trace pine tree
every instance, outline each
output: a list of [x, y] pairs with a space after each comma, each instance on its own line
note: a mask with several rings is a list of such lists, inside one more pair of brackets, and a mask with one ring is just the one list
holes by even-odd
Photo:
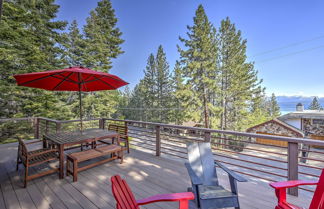
[[130, 100], [132, 96], [132, 92], [128, 86], [126, 86], [124, 90], [120, 94], [120, 99], [118, 103], [117, 116], [114, 118], [118, 118], [129, 119], [131, 118], [130, 101]]
[[176, 62], [173, 73], [172, 80], [172, 89], [173, 89], [171, 101], [172, 103], [172, 112], [171, 110], [172, 117], [171, 121], [178, 125], [180, 125], [188, 118], [189, 118], [190, 113], [191, 112], [186, 110], [186, 106], [190, 106], [186, 104], [186, 101], [190, 101], [191, 96], [190, 91], [186, 91], [184, 83], [183, 72], [182, 73], [183, 70], [179, 61], [176, 61]]
[[162, 45], [160, 45], [157, 52], [155, 60], [156, 64], [156, 81], [157, 99], [158, 115], [158, 122], [164, 122], [166, 123], [170, 121], [171, 114], [170, 107], [171, 109], [171, 104], [170, 102], [172, 98], [171, 99], [172, 85], [171, 76], [169, 68], [169, 65], [166, 59], [166, 55], [163, 49]]
[[219, 39], [219, 44], [218, 63], [220, 71], [220, 84], [221, 88], [220, 95], [222, 111], [221, 118], [221, 129], [228, 129], [235, 130], [243, 128], [240, 123], [241, 119], [247, 116], [249, 103], [252, 99], [253, 95], [257, 95], [260, 89], [258, 88], [262, 80], [258, 80], [257, 76], [257, 72], [254, 68], [254, 64], [246, 61], [246, 40], [242, 40], [241, 32], [236, 30], [235, 25], [227, 18], [222, 20], [218, 35]]
[[76, 20], [73, 20], [69, 28], [69, 32], [64, 34], [64, 35], [66, 39], [64, 43], [63, 44], [65, 50], [64, 51], [64, 55], [68, 65], [71, 66], [84, 66], [85, 48], [86, 46], [84, 38], [82, 34], [81, 34]]
[[280, 108], [277, 102], [276, 97], [274, 93], [273, 92], [269, 102], [269, 114], [271, 118], [278, 118], [276, 117], [280, 116]]
[[[106, 117], [108, 118], [115, 114], [117, 110], [116, 107], [118, 106], [120, 98], [120, 93], [116, 90], [112, 90], [110, 91], [101, 91], [90, 93], [84, 97], [83, 101], [84, 117], [87, 118], [93, 118]], [[77, 104], [77, 109], [79, 104], [75, 102], [74, 104]], [[80, 110], [75, 109], [76, 112]]]
[[4, 93], [0, 95], [1, 108], [6, 111], [1, 112], [2, 117], [50, 116], [59, 119], [63, 117], [69, 117], [69, 112], [60, 99], [62, 94], [29, 88], [17, 87], [12, 75], [21, 73], [25, 73], [55, 69], [61, 67], [64, 63], [60, 56], [63, 50], [59, 47], [63, 40], [60, 31], [64, 30], [67, 22], [54, 20], [58, 11], [59, 6], [54, 4], [54, 0], [42, 1], [28, 1], [18, 0], [16, 1], [7, 1], [3, 3], [4, 10], [0, 26], [0, 38], [1, 42], [0, 55], [1, 59], [0, 66], [1, 74], [0, 91]]
[[154, 110], [158, 107], [157, 99], [157, 82], [156, 77], [157, 79], [156, 65], [155, 58], [153, 54], [150, 54], [147, 60], [147, 64], [146, 67], [144, 71], [144, 77], [142, 81], [139, 85], [139, 90], [143, 97], [143, 107], [147, 108], [147, 110], [144, 114], [146, 119], [149, 121], [155, 121], [155, 123], [158, 119], [158, 112]]
[[[86, 24], [83, 29], [84, 33], [84, 40], [82, 40], [82, 36], [78, 35], [76, 29], [71, 30], [70, 34], [74, 31], [75, 36], [71, 36], [77, 43], [78, 48], [84, 46], [84, 50], [80, 51], [80, 57], [76, 54], [72, 52], [70, 56], [79, 58], [83, 66], [102, 72], [108, 72], [112, 67], [112, 59], [116, 58], [123, 53], [120, 45], [125, 41], [120, 38], [122, 34], [117, 26], [118, 19], [115, 16], [115, 12], [111, 4], [110, 0], [100, 0], [98, 3], [96, 8], [90, 12], [90, 17], [87, 18]], [[104, 91], [100, 92], [93, 92], [84, 96], [84, 110], [88, 110], [87, 111], [85, 116], [92, 117], [103, 117], [115, 113], [116, 109], [117, 103], [113, 102], [109, 103], [108, 101], [116, 101], [116, 98], [120, 96], [118, 91]], [[99, 106], [103, 108], [103, 110], [98, 110]], [[107, 104], [106, 106], [102, 106], [101, 104]]]
[[194, 26], [187, 26], [188, 30], [188, 39], [179, 37], [180, 41], [184, 43], [185, 49], [183, 49], [178, 46], [178, 50], [180, 54], [180, 59], [183, 66], [184, 75], [186, 79], [185, 85], [190, 89], [193, 94], [191, 100], [190, 105], [198, 111], [202, 108], [203, 112], [202, 116], [206, 128], [211, 126], [209, 116], [213, 113], [210, 112], [210, 106], [212, 106], [212, 95], [217, 89], [216, 83], [215, 81], [217, 72], [216, 71], [216, 55], [217, 51], [216, 38], [216, 30], [209, 20], [202, 5], [199, 5], [194, 18]]
[[87, 22], [84, 28], [86, 43], [85, 63], [86, 67], [90, 67], [99, 71], [106, 72], [112, 67], [112, 59], [123, 53], [120, 45], [125, 41], [121, 37], [122, 33], [117, 26], [117, 20], [118, 20], [115, 16], [115, 12], [111, 4], [110, 0], [100, 0], [97, 6], [94, 10], [90, 12], [90, 17], [87, 18]]
[[322, 110], [323, 109], [319, 102], [318, 98], [316, 97], [314, 97], [311, 103], [308, 108], [310, 110]]
[[272, 119], [269, 112], [269, 103], [268, 99], [265, 94], [265, 89], [260, 86], [259, 87], [258, 86], [259, 90], [256, 94], [254, 94], [250, 103], [250, 110], [247, 117], [243, 118], [242, 119], [242, 127], [246, 128], [251, 127], [269, 120]]
[[143, 80], [141, 80], [140, 83], [135, 86], [129, 99], [128, 105], [126, 111], [125, 117], [128, 119], [135, 120], [144, 121], [148, 121], [147, 118], [147, 111], [143, 109], [145, 109], [144, 103], [144, 99]]
[[[171, 103], [173, 91], [171, 75], [169, 69], [169, 65], [167, 61], [165, 53], [162, 46], [160, 45], [155, 57], [152, 52], [148, 57], [143, 79], [140, 80], [140, 82], [134, 89], [130, 99], [129, 98], [128, 107], [129, 111], [132, 112], [131, 117], [142, 120], [157, 122], [162, 122], [167, 123], [172, 120], [172, 101]], [[137, 113], [132, 110], [136, 111], [137, 108]]]

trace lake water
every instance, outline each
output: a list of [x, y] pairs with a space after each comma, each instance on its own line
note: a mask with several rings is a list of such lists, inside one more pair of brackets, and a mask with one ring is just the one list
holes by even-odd
[[[296, 111], [296, 106], [298, 103], [302, 103], [304, 105], [304, 109], [308, 109], [309, 106], [313, 98], [314, 97], [300, 97], [296, 96], [292, 97], [278, 96], [277, 99], [278, 105], [280, 106], [280, 110], [282, 115], [287, 113]], [[324, 98], [319, 98], [319, 101], [322, 107], [324, 107]]]

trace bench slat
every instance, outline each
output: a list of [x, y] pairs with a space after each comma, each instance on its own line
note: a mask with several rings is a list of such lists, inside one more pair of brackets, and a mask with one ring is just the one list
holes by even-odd
[[102, 146], [95, 149], [95, 150], [100, 152], [103, 153], [108, 153], [117, 152], [122, 150], [122, 147], [117, 145], [109, 145], [107, 146]]
[[103, 154], [103, 153], [98, 151], [94, 149], [90, 149], [90, 150], [83, 151], [70, 154], [71, 157], [76, 159], [79, 162], [81, 162], [91, 159], [102, 156]]
[[[108, 145], [96, 148], [97, 149], [92, 149], [74, 153], [67, 155], [67, 159], [66, 170], [67, 175], [72, 174], [73, 176], [73, 182], [77, 181], [77, 178], [78, 172], [113, 160], [119, 158], [117, 159], [121, 159], [121, 164], [123, 161], [123, 149], [121, 146], [112, 144]], [[114, 153], [110, 158], [98, 161], [82, 167], [79, 167], [78, 163], [88, 160], [107, 155]], [[71, 162], [73, 166], [73, 167], [71, 172], [69, 164]]]

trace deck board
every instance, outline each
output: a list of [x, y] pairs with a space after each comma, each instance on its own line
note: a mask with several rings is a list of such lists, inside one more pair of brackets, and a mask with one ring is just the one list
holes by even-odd
[[5, 157], [2, 160], [0, 170], [0, 184], [3, 196], [5, 207], [7, 209], [20, 209], [20, 203], [15, 192], [10, 180], [9, 175], [8, 177], [6, 166], [6, 161], [3, 161], [9, 158]]
[[82, 209], [82, 206], [76, 201], [74, 199], [71, 194], [65, 191], [62, 187], [62, 180], [58, 179], [58, 176], [54, 174], [55, 175], [50, 175], [45, 178], [43, 178], [45, 182], [52, 190], [64, 204], [67, 208], [76, 209]]
[[[78, 182], [73, 183], [71, 175], [60, 181], [56, 173], [45, 177], [36, 179], [30, 182], [27, 189], [22, 188], [22, 182], [19, 176], [23, 172], [17, 173], [15, 170], [16, 144], [10, 145], [0, 146], [0, 189], [0, 208], [12, 209], [10, 208], [28, 208], [47, 209], [45, 208], [62, 209], [70, 208], [75, 209], [89, 208], [92, 209], [100, 208], [111, 209], [115, 208], [115, 202], [111, 190], [110, 177], [116, 174], [120, 175], [127, 180], [137, 199], [141, 199], [154, 194], [164, 193], [185, 192], [190, 185], [190, 181], [182, 159], [172, 159], [168, 156], [157, 157], [149, 153], [136, 150], [131, 150], [130, 154], [126, 156], [123, 164], [120, 164], [118, 160], [111, 162], [80, 172], [78, 178]], [[250, 181], [246, 183], [238, 183], [241, 208], [246, 209], [270, 209], [274, 208], [276, 201], [273, 189], [268, 186], [266, 182], [256, 181]], [[177, 203], [156, 203], [141, 208], [154, 209], [172, 209], [177, 208]], [[302, 197], [296, 198], [297, 197], [287, 196], [291, 201], [303, 207], [308, 207], [309, 201]], [[222, 172], [218, 172], [221, 184], [228, 186], [227, 176]], [[193, 203], [190, 208], [194, 208]]]
[[21, 182], [20, 177], [18, 172], [16, 172], [15, 163], [15, 161], [9, 161], [5, 163], [6, 170], [7, 172], [8, 178], [11, 182], [13, 188], [15, 192], [19, 202], [22, 209], [37, 209], [28, 191], [28, 189], [26, 193], [26, 189], [22, 188], [20, 185]]
[[6, 208], [3, 195], [1, 188], [1, 185], [0, 187], [0, 208], [6, 209], [4, 208]]
[[45, 197], [38, 189], [36, 185], [37, 184], [32, 184], [27, 187], [27, 190], [32, 200], [37, 207], [39, 209], [45, 209], [52, 208], [50, 204]]
[[51, 207], [54, 209], [67, 209], [67, 207], [65, 205], [52, 190], [45, 182], [42, 177], [37, 179], [33, 180], [33, 182], [39, 191], [39, 192], [43, 194], [44, 198], [43, 201], [45, 201], [45, 200], [49, 202]]

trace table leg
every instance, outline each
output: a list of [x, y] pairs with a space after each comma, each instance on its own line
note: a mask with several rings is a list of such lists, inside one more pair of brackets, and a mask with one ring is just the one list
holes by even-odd
[[64, 178], [64, 147], [61, 143], [59, 146], [59, 178], [62, 179]]
[[47, 145], [47, 141], [44, 137], [43, 140], [43, 148], [47, 148], [48, 146]]

